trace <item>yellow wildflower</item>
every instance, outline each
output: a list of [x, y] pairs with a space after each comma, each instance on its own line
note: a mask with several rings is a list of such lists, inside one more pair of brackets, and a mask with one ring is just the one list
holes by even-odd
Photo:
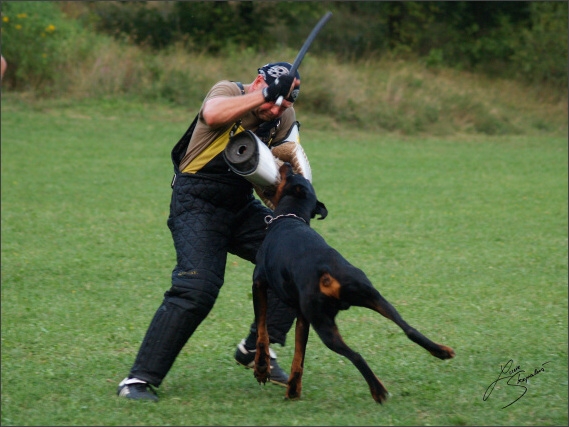
[[46, 27], [45, 31], [49, 33], [54, 32], [56, 28], [53, 24], [51, 24]]
[[21, 13], [17, 15], [17, 18], [27, 18], [27, 14], [25, 13]]
[[16, 24], [15, 27], [18, 31], [19, 30], [23, 27], [19, 24]]
[[3, 22], [7, 22], [5, 23], [9, 22], [9, 17], [7, 16], [3, 16], [2, 18]]

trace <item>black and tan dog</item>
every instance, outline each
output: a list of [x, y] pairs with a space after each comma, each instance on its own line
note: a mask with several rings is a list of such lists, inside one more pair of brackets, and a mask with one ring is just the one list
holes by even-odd
[[257, 255], [257, 262], [253, 277], [253, 296], [258, 336], [254, 375], [260, 383], [265, 383], [270, 375], [269, 337], [266, 329], [267, 291], [268, 286], [278, 294], [280, 298], [296, 309], [298, 313], [295, 336], [295, 348], [290, 377], [286, 393], [288, 399], [298, 399], [301, 394], [303, 369], [306, 346], [310, 324], [327, 347], [350, 360], [367, 380], [373, 398], [381, 404], [387, 397], [387, 390], [369, 367], [363, 357], [347, 346], [340, 335], [335, 320], [337, 313], [352, 306], [367, 307], [390, 319], [402, 328], [409, 339], [423, 347], [436, 357], [442, 359], [452, 358], [455, 354], [452, 348], [434, 343], [404, 321], [395, 308], [380, 295], [363, 272], [349, 263], [340, 253], [328, 245], [322, 237], [309, 226], [310, 219], [319, 214], [321, 220], [327, 216], [327, 209], [317, 198], [313, 187], [301, 174], [293, 174], [290, 164], [284, 163], [280, 169], [281, 180], [272, 199], [276, 207], [274, 216], [265, 218], [268, 225], [267, 235]]

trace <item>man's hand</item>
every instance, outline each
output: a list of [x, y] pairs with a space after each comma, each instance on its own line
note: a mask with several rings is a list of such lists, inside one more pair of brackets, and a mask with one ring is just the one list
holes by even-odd
[[281, 95], [283, 98], [287, 98], [290, 91], [294, 82], [294, 76], [288, 75], [284, 75], [276, 79], [272, 84], [267, 87], [263, 88], [262, 92], [266, 102], [275, 102]]

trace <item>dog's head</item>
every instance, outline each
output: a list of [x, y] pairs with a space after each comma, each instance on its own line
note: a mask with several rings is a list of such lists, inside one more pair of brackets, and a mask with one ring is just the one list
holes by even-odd
[[271, 200], [275, 207], [275, 214], [279, 215], [284, 214], [293, 213], [305, 219], [308, 223], [310, 218], [315, 218], [316, 215], [320, 215], [319, 220], [323, 219], [327, 216], [328, 212], [324, 204], [318, 200], [314, 189], [311, 183], [301, 174], [295, 174], [290, 164], [285, 162], [279, 169], [280, 177], [280, 181]]

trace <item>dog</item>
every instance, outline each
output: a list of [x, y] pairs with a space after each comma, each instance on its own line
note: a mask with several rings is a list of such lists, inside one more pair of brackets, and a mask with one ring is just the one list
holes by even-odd
[[397, 311], [374, 287], [363, 271], [353, 266], [336, 250], [327, 244], [321, 235], [310, 227], [310, 220], [319, 215], [319, 220], [324, 219], [328, 213], [325, 205], [318, 200], [314, 189], [310, 182], [300, 174], [294, 174], [290, 163], [285, 163], [279, 168], [280, 182], [272, 192], [272, 201], [276, 207], [273, 214], [266, 217], [267, 235], [257, 254], [252, 287], [254, 308], [258, 334], [255, 360], [254, 375], [258, 382], [264, 384], [270, 377], [269, 337], [266, 326], [267, 304], [267, 289], [271, 288], [285, 302], [297, 310], [294, 355], [286, 393], [287, 399], [299, 399], [301, 395], [303, 370], [306, 346], [311, 325], [328, 348], [349, 359], [356, 367], [367, 381], [373, 399], [380, 404], [386, 400], [388, 393], [385, 387], [372, 371], [362, 356], [351, 349], [343, 340], [334, 320], [339, 311], [354, 306], [366, 307], [379, 313], [401, 327], [409, 339], [421, 346], [439, 359], [449, 359], [455, 356], [454, 349], [433, 342], [404, 321]]

